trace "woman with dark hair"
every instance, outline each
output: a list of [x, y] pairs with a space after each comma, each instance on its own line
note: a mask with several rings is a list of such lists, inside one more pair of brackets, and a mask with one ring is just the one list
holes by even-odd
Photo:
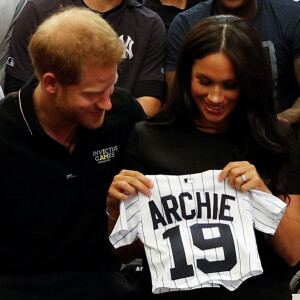
[[[256, 231], [255, 236], [264, 273], [246, 280], [234, 291], [230, 291], [223, 287], [217, 288], [206, 288], [155, 295], [153, 297], [184, 299], [181, 297], [218, 297], [215, 299], [292, 299], [288, 281], [289, 265], [295, 265], [300, 260], [300, 246], [298, 241], [300, 230], [299, 220], [300, 212], [300, 169], [297, 143], [292, 130], [276, 118], [273, 96], [273, 90], [271, 72], [261, 42], [254, 29], [245, 21], [237, 17], [229, 16], [213, 16], [199, 22], [189, 33], [182, 44], [177, 63], [176, 80], [168, 102], [157, 115], [136, 125], [129, 140], [125, 160], [125, 167], [133, 171], [123, 170], [114, 180], [110, 188], [107, 202], [109, 218], [109, 231], [111, 231], [119, 214], [119, 200], [128, 200], [128, 194], [135, 194], [137, 190], [149, 195], [151, 184], [142, 174], [182, 175], [204, 172], [208, 170], [221, 170], [218, 181], [227, 180], [229, 185], [238, 191], [246, 193], [253, 189], [278, 196], [288, 205], [274, 237]], [[143, 244], [138, 240], [129, 248], [124, 248], [116, 251], [121, 258], [127, 260], [137, 256]]]

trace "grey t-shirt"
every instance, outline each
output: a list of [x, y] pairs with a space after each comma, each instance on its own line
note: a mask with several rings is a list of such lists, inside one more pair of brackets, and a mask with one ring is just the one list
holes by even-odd
[[0, 86], [4, 87], [5, 70], [5, 66], [8, 56], [8, 51], [14, 25], [19, 15], [27, 1], [28, 0], [1, 0], [0, 3]]

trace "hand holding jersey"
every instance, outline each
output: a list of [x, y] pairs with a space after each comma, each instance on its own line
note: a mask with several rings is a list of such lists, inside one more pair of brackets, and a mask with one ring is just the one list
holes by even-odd
[[228, 183], [234, 188], [242, 192], [246, 192], [251, 189], [259, 190], [271, 194], [271, 191], [267, 187], [261, 178], [257, 171], [255, 166], [246, 161], [239, 162], [231, 162], [227, 164], [220, 174], [219, 179], [221, 181], [228, 177]]
[[[122, 170], [119, 174], [115, 176], [108, 192], [107, 205], [110, 216], [118, 217], [119, 201], [124, 201], [129, 199], [129, 195], [137, 195], [138, 191], [150, 196], [151, 192], [150, 188], [153, 187], [153, 183], [146, 176], [139, 172], [128, 170]], [[256, 189], [267, 193], [271, 193], [269, 189], [266, 186], [256, 170], [255, 166], [246, 161], [238, 161], [234, 162], [227, 164], [220, 174], [219, 181], [222, 181], [228, 178], [228, 184], [239, 191], [246, 192], [250, 189]], [[241, 179], [243, 174], [247, 180]]]
[[222, 285], [230, 290], [234, 290], [247, 278], [261, 274], [262, 269], [257, 250], [253, 227], [268, 234], [274, 234], [287, 204], [270, 194], [254, 190], [244, 193], [239, 192], [228, 184], [228, 179], [222, 182], [218, 181], [221, 171], [211, 170], [198, 174], [175, 176], [153, 175], [147, 177], [155, 183], [151, 196], [141, 193], [120, 204], [120, 217], [110, 237], [110, 241], [116, 248], [133, 243], [138, 237], [144, 244], [151, 273], [154, 293], [161, 293], [169, 291], [184, 290]]
[[141, 173], [136, 171], [126, 170], [122, 170], [118, 175], [114, 176], [113, 180], [108, 192], [107, 203], [107, 207], [108, 211], [107, 212], [112, 219], [116, 219], [118, 217], [119, 205], [119, 201], [124, 201], [129, 199], [129, 195], [136, 195], [138, 191], [142, 192], [146, 195], [150, 196], [151, 192], [149, 188], [153, 187], [153, 183], [145, 176]]

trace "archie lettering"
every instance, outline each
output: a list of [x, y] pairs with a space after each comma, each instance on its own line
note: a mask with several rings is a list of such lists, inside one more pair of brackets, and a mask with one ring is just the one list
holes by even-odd
[[229, 200], [235, 201], [235, 197], [229, 195], [212, 193], [205, 192], [205, 193], [196, 192], [196, 200], [189, 192], [183, 192], [178, 196], [178, 200], [174, 195], [169, 195], [161, 197], [163, 211], [162, 214], [152, 199], [149, 203], [149, 207], [153, 223], [154, 230], [158, 229], [159, 223], [163, 226], [174, 223], [175, 221], [188, 220], [193, 219], [195, 216], [199, 219], [204, 218], [218, 220], [233, 221], [233, 217], [230, 216], [230, 209]]

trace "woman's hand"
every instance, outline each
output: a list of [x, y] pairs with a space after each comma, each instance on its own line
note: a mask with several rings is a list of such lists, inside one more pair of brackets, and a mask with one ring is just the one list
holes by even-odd
[[151, 187], [153, 187], [153, 183], [145, 176], [141, 173], [136, 171], [126, 170], [122, 170], [118, 175], [114, 176], [113, 180], [110, 187], [108, 191], [107, 204], [107, 211], [109, 215], [112, 219], [117, 219], [119, 214], [119, 202], [127, 200], [129, 197], [129, 195], [136, 195], [138, 191], [143, 193], [148, 196], [151, 195]]
[[227, 164], [220, 174], [218, 180], [221, 181], [228, 177], [228, 183], [234, 188], [242, 192], [246, 192], [250, 189], [254, 189], [262, 191], [271, 194], [271, 191], [267, 187], [259, 175], [257, 171], [255, 166], [251, 164], [247, 161], [234, 161], [236, 162], [231, 162]]

